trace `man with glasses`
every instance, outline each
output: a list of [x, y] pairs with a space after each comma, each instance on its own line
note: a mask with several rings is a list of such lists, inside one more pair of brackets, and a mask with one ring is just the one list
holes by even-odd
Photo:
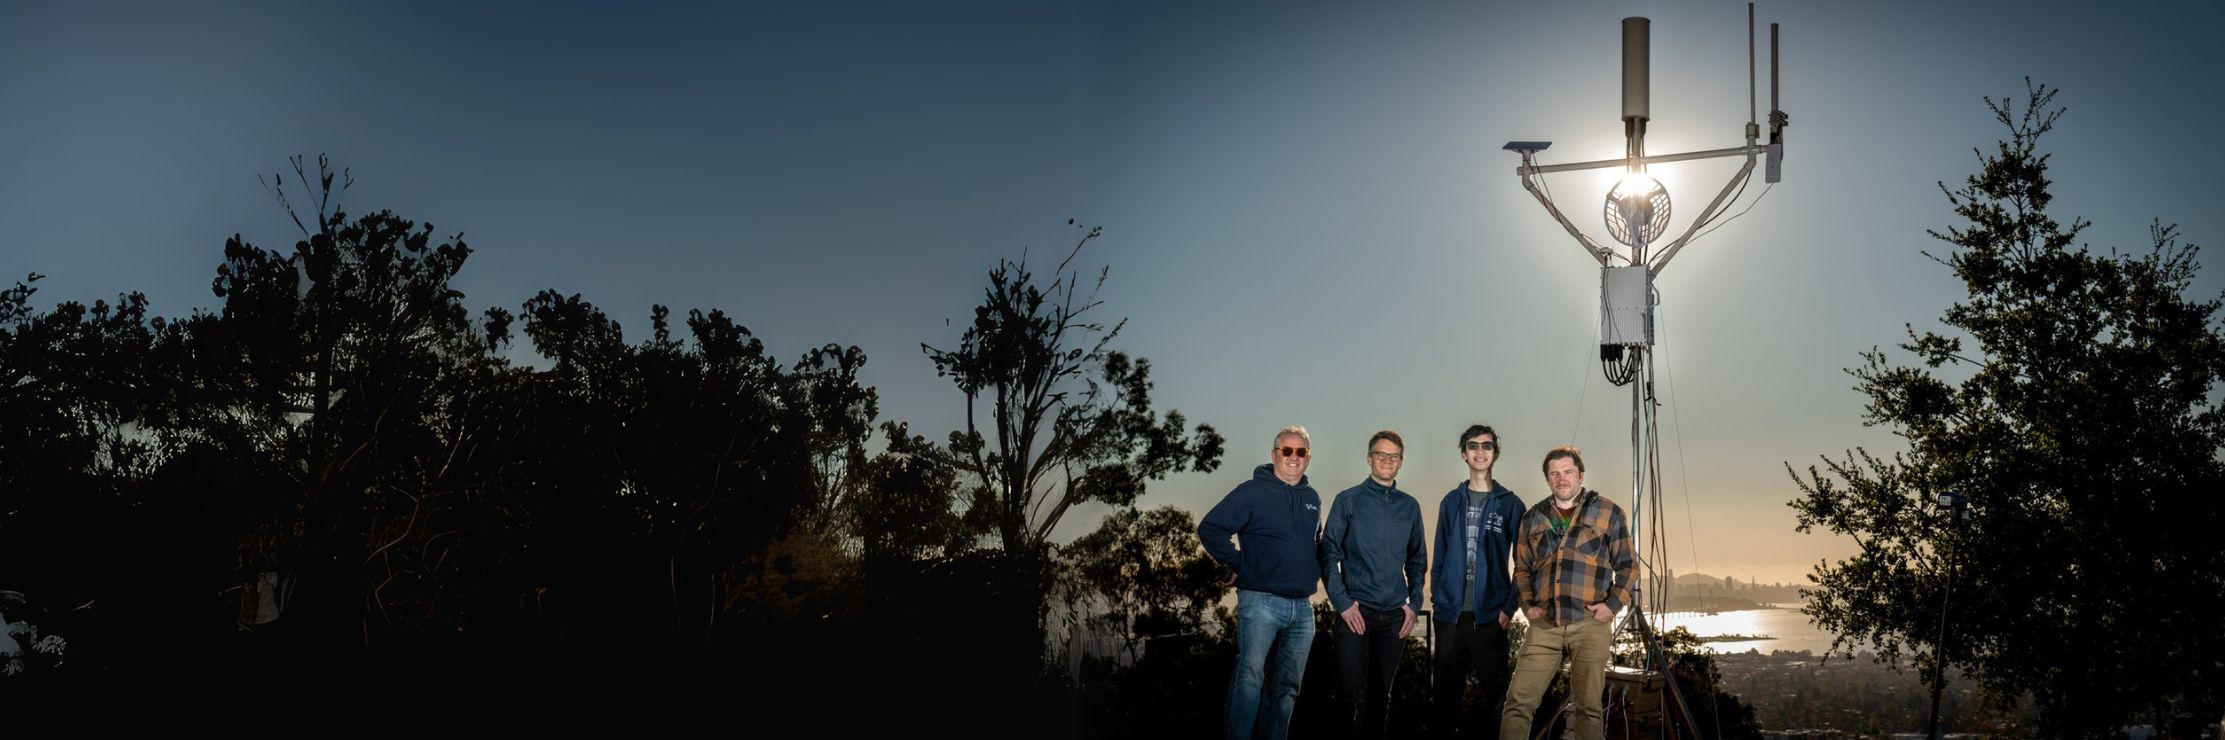
[[[1498, 737], [1499, 713], [1509, 678], [1507, 628], [1516, 608], [1515, 588], [1508, 572], [1514, 536], [1524, 510], [1521, 500], [1509, 489], [1493, 480], [1492, 470], [1501, 449], [1498, 435], [1490, 425], [1473, 424], [1460, 434], [1457, 443], [1469, 477], [1443, 497], [1437, 514], [1431, 596], [1435, 621], [1433, 727], [1440, 736]], [[1482, 696], [1467, 712], [1460, 711], [1470, 674], [1481, 680]]]
[[[1265, 738], [1285, 739], [1315, 632], [1310, 600], [1322, 576], [1315, 550], [1320, 517], [1319, 497], [1304, 475], [1310, 461], [1310, 437], [1301, 425], [1280, 429], [1270, 450], [1271, 462], [1257, 467], [1252, 478], [1236, 487], [1205, 515], [1198, 528], [1199, 539], [1211, 557], [1234, 572], [1229, 581], [1237, 587], [1237, 660], [1229, 691], [1225, 727], [1228, 740], [1252, 740], [1256, 723], [1265, 720]], [[1272, 678], [1267, 675], [1270, 652], [1274, 660]]]
[[1611, 644], [1610, 622], [1627, 600], [1636, 564], [1625, 515], [1619, 506], [1582, 486], [1584, 465], [1576, 447], [1562, 446], [1547, 453], [1543, 468], [1551, 495], [1528, 510], [1521, 521], [1514, 550], [1514, 582], [1529, 625], [1502, 711], [1501, 737], [1527, 737], [1538, 702], [1566, 658], [1571, 662], [1569, 685], [1577, 710], [1573, 724], [1575, 737], [1586, 740], [1602, 739], [1604, 676]]
[[1321, 573], [1332, 609], [1337, 613], [1334, 642], [1339, 666], [1342, 692], [1339, 718], [1353, 737], [1382, 738], [1387, 732], [1387, 710], [1397, 667], [1420, 608], [1427, 562], [1418, 500], [1396, 487], [1396, 477], [1403, 464], [1403, 441], [1395, 431], [1379, 431], [1369, 440], [1369, 477], [1333, 498], [1320, 542]]

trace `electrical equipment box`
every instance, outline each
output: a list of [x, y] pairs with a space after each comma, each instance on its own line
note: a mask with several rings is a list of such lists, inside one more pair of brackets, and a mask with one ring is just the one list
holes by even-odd
[[1651, 347], [1654, 339], [1652, 307], [1651, 271], [1646, 265], [1603, 268], [1601, 345]]

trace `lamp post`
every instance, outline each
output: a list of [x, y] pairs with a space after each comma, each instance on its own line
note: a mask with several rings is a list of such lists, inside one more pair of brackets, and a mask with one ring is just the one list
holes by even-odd
[[1926, 736], [1935, 740], [1941, 737], [1939, 724], [1941, 700], [1944, 686], [1944, 676], [1950, 636], [1947, 630], [1948, 605], [1955, 583], [1959, 564], [1956, 557], [1956, 543], [1967, 517], [1967, 497], [1957, 490], [1951, 489], [1937, 495], [1937, 503], [1947, 509], [1953, 531], [1948, 538], [1948, 554], [1949, 578], [1941, 594], [1941, 605], [1935, 649], [1933, 678], [1931, 688], [1931, 710]]

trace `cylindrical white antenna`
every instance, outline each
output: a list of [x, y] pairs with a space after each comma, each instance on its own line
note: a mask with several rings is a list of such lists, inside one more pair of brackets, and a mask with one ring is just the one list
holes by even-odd
[[1623, 20], [1623, 117], [1625, 121], [1649, 119], [1649, 19], [1642, 17], [1628, 17]]

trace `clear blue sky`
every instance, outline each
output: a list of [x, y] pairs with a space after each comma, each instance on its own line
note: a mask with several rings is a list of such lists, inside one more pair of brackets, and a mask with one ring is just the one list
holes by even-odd
[[[1619, 155], [1619, 19], [1653, 18], [1653, 152], [1736, 146], [1746, 117], [1745, 4], [1736, 2], [1396, 3], [1122, 2], [474, 3], [0, 3], [0, 273], [43, 273], [42, 304], [144, 290], [163, 315], [214, 306], [207, 286], [229, 235], [280, 248], [298, 236], [257, 182], [296, 154], [328, 153], [356, 174], [349, 210], [384, 208], [464, 236], [478, 250], [460, 283], [472, 305], [514, 307], [543, 287], [582, 293], [643, 337], [651, 303], [729, 310], [784, 358], [829, 341], [863, 346], [887, 417], [938, 436], [962, 422], [959, 394], [935, 376], [918, 343], [952, 344], [997, 257], [1063, 254], [1075, 235], [1066, 218], [1106, 227], [1086, 261], [1113, 268], [1104, 311], [1131, 319], [1118, 346], [1154, 361], [1158, 404], [1220, 427], [1232, 447], [1222, 472], [1159, 482], [1142, 502], [1201, 511], [1263, 459], [1273, 428], [1299, 422], [1316, 430], [1315, 484], [1326, 496], [1361, 479], [1365, 438], [1388, 426], [1413, 440], [1402, 485], [1430, 505], [1462, 476], [1451, 439], [1471, 420], [1498, 425], [1511, 447], [1501, 477], [1531, 502], [1545, 492], [1534, 461], [1569, 440], [1591, 451], [1592, 487], [1628, 498], [1628, 396], [1594, 368], [1598, 278], [1593, 265], [1519, 188], [1506, 140], [1552, 139], [1547, 162]], [[1942, 247], [1924, 232], [1954, 223], [1935, 181], [1958, 183], [2001, 132], [1979, 98], [2022, 94], [2025, 75], [2060, 88], [2070, 111], [2052, 137], [2058, 218], [2090, 217], [2092, 245], [2142, 248], [2149, 218], [2179, 223], [2195, 244], [2219, 245], [2225, 217], [2213, 204], [2221, 64], [2212, 48], [2225, 6], [2005, 2], [1767, 3], [1759, 20], [1784, 24], [1784, 108], [1792, 115], [1785, 180], [1748, 214], [1686, 250], [1660, 280], [1673, 567], [1788, 581], [1849, 544], [1793, 532], [1784, 467], [1854, 446], [1896, 449], [1889, 434], [1862, 427], [1847, 368], [1864, 348], [1897, 342], [1904, 322], [1928, 329], [1961, 286], [1918, 251]], [[1678, 231], [1731, 170], [1722, 161], [1657, 169], [1679, 201]], [[1573, 219], [1596, 235], [1603, 176], [1562, 175], [1550, 182]], [[1070, 513], [1061, 540], [1095, 524], [1103, 508]], [[2225, 287], [2214, 268], [2200, 279], [2203, 296]]]

